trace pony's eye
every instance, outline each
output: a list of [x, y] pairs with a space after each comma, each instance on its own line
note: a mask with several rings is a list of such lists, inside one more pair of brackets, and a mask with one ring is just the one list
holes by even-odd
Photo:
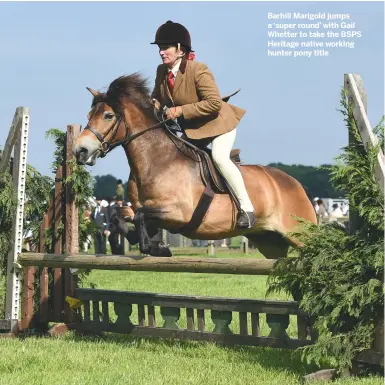
[[114, 114], [110, 112], [105, 112], [104, 115], [104, 120], [112, 120], [114, 118]]

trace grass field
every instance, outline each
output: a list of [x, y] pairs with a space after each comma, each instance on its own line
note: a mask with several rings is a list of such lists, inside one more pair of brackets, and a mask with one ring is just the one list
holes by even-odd
[[[16, 385], [20, 384], [43, 385], [149, 384], [153, 385], [184, 384], [272, 384], [283, 385], [300, 384], [302, 376], [319, 369], [313, 365], [307, 365], [301, 361], [299, 352], [277, 349], [249, 347], [222, 347], [209, 343], [183, 342], [164, 340], [140, 340], [127, 336], [110, 335], [103, 338], [79, 338], [70, 334], [60, 339], [42, 339], [30, 338], [23, 340], [12, 339], [0, 340], [0, 385]], [[121, 290], [125, 290], [247, 298], [265, 298], [266, 286], [266, 277], [174, 273], [127, 272], [93, 270], [84, 286], [94, 285], [98, 288]], [[378, 377], [361, 379], [340, 379], [333, 383], [340, 385], [381, 385], [384, 379]], [[216, 254], [221, 257], [235, 257], [244, 255], [221, 251]], [[261, 335], [266, 334], [268, 330], [266, 325], [261, 322]], [[285, 295], [276, 295], [269, 298], [286, 299]], [[295, 325], [290, 325], [289, 334], [295, 333]], [[255, 253], [247, 257], [258, 257]]]

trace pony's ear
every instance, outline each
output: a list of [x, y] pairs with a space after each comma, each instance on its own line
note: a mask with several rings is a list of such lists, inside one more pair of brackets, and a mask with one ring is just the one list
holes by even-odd
[[99, 95], [101, 94], [99, 92], [92, 89], [88, 87], [85, 88], [95, 97]]

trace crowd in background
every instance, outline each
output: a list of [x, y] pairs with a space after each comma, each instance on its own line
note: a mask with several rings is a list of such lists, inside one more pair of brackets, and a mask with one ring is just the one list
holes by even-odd
[[125, 206], [127, 211], [133, 219], [134, 212], [129, 209], [132, 203], [124, 201], [124, 188], [121, 180], [117, 180], [117, 184], [116, 195], [113, 197], [103, 197], [99, 196], [91, 198], [89, 209], [85, 213], [86, 217], [95, 224], [96, 230], [93, 236], [89, 235], [86, 247], [84, 248], [88, 249], [93, 241], [95, 254], [107, 254], [107, 240], [110, 245], [111, 253], [117, 255], [124, 255], [124, 236], [118, 229], [112, 219], [117, 215], [118, 208]]
[[337, 203], [333, 203], [329, 209], [325, 204], [324, 200], [317, 197], [313, 198], [313, 206], [317, 216], [318, 223], [322, 222], [326, 217], [330, 221], [336, 221], [340, 218], [349, 217], [349, 207], [348, 203], [343, 202]]

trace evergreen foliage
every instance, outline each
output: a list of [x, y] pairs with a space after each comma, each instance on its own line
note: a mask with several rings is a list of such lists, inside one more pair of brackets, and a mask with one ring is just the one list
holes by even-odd
[[15, 215], [17, 204], [17, 197], [13, 187], [12, 175], [8, 171], [0, 174], [0, 263], [1, 267], [0, 276], [6, 274], [7, 264], [7, 257], [11, 247], [11, 235], [13, 220]]
[[[41, 175], [36, 169], [29, 165], [27, 166], [24, 213], [24, 233], [32, 230], [33, 234], [33, 238], [38, 240], [38, 235], [41, 218], [46, 209], [49, 199], [49, 193], [52, 185], [52, 181], [49, 177]], [[17, 197], [13, 185], [12, 176], [8, 171], [0, 175], [0, 254], [1, 270], [4, 275], [6, 271], [7, 257], [11, 246], [12, 230], [12, 226], [15, 215], [17, 204]]]
[[[13, 183], [13, 179], [10, 170], [0, 174], [0, 270], [0, 277], [2, 277], [0, 292], [0, 318], [4, 317], [2, 314], [4, 307], [7, 264], [8, 255], [12, 246], [12, 228], [17, 206], [17, 193], [14, 188]], [[38, 240], [39, 229], [41, 218], [46, 209], [46, 206], [49, 199], [49, 192], [52, 185], [52, 181], [49, 177], [43, 176], [35, 169], [31, 166], [27, 165], [25, 196], [26, 200], [24, 208], [24, 233], [32, 230], [34, 241]]]
[[374, 130], [379, 140], [378, 146], [365, 149], [353, 117], [351, 105], [347, 105], [345, 91], [341, 92], [342, 113], [350, 134], [355, 138], [355, 142], [343, 148], [336, 165], [329, 167], [332, 183], [336, 188], [344, 191], [350, 200], [350, 212], [358, 212], [361, 223], [357, 232], [350, 234], [335, 221], [321, 226], [301, 221], [302, 232], [294, 235], [302, 241], [305, 245], [297, 257], [279, 260], [269, 278], [269, 293], [282, 290], [288, 293], [301, 292], [300, 308], [310, 315], [318, 337], [314, 345], [303, 348], [303, 358], [309, 362], [313, 361], [319, 364], [327, 357], [336, 366], [340, 368], [351, 366], [352, 360], [358, 352], [372, 347], [375, 317], [383, 311], [384, 302], [383, 293], [384, 253], [383, 247], [384, 239], [384, 205], [383, 194], [374, 176], [374, 166], [378, 151], [384, 144], [384, 119]]
[[27, 168], [26, 193], [26, 197], [24, 209], [24, 233], [32, 232], [31, 244], [35, 246], [39, 245], [40, 226], [44, 213], [47, 212], [53, 185], [53, 181], [50, 177], [41, 175], [36, 169], [28, 165]]

